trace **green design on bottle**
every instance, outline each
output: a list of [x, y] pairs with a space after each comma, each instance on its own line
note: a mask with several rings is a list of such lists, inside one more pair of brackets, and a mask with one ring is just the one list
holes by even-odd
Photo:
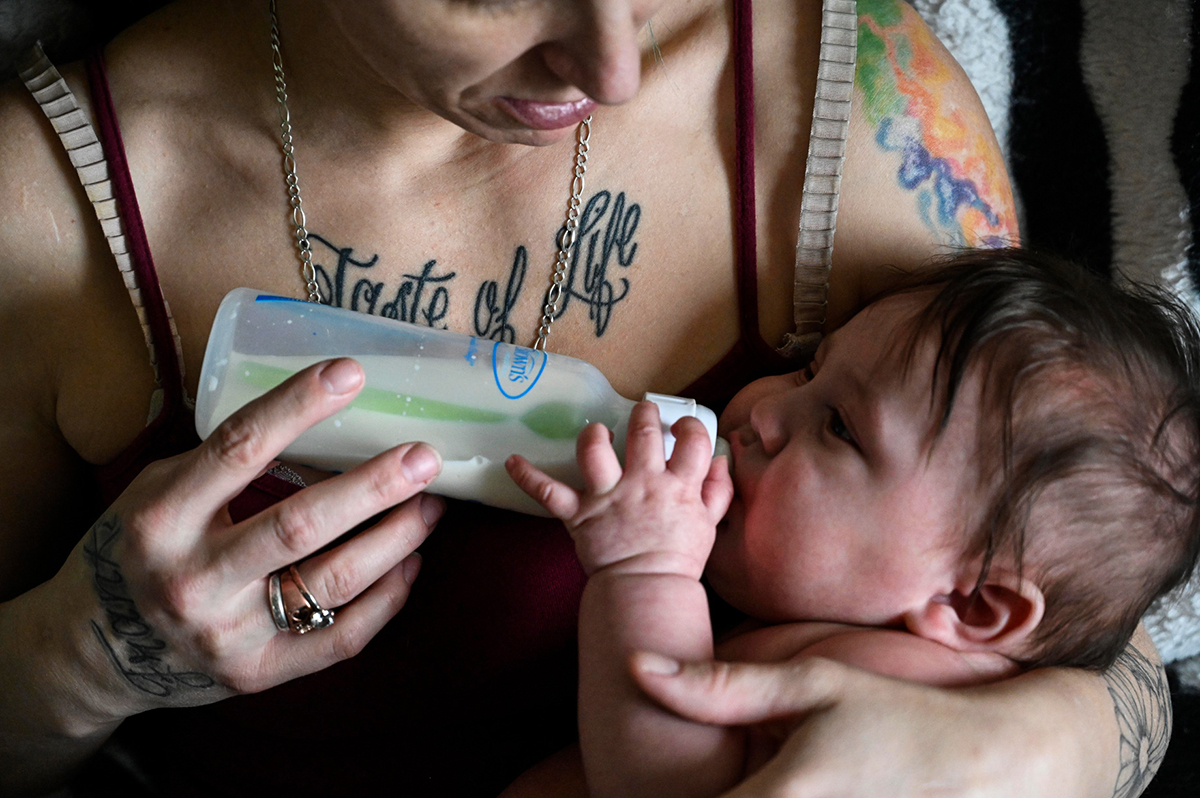
[[[455, 421], [490, 424], [507, 421], [512, 418], [509, 414], [392, 392], [366, 386], [351, 403], [351, 407], [380, 413], [442, 421]], [[589, 422], [599, 421], [613, 427], [618, 419], [586, 416], [583, 409], [569, 403], [552, 401], [537, 405], [519, 418], [520, 422], [539, 436], [552, 440], [574, 439]], [[244, 382], [259, 389], [271, 390], [296, 373], [291, 370], [245, 360], [235, 369]]]
[[[350, 407], [399, 416], [418, 417], [432, 420], [483, 423], [496, 423], [506, 421], [511, 417], [507, 414], [397, 393], [366, 386], [351, 403]], [[258, 388], [269, 390], [279, 385], [296, 372], [286, 369], [248, 361], [237, 365], [243, 381]]]
[[583, 408], [563, 402], [547, 402], [532, 408], [519, 419], [531, 430], [542, 437], [554, 440], [575, 439], [588, 423], [599, 421], [606, 424], [611, 428], [614, 424], [614, 420], [606, 418], [597, 418], [594, 410], [589, 417]]

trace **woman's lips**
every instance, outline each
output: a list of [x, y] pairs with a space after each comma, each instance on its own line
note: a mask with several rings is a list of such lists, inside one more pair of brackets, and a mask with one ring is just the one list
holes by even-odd
[[586, 97], [573, 102], [557, 103], [543, 102], [505, 97], [500, 97], [500, 104], [519, 121], [532, 128], [543, 130], [556, 130], [576, 125], [590, 114], [596, 106], [596, 101]]

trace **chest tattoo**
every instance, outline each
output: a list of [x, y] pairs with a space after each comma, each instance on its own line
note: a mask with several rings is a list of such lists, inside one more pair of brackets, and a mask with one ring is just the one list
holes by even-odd
[[[628, 297], [631, 286], [628, 271], [634, 263], [638, 249], [636, 237], [641, 216], [641, 205], [628, 200], [625, 193], [600, 190], [587, 199], [579, 216], [576, 244], [569, 258], [557, 318], [563, 317], [573, 305], [586, 308], [590, 327], [598, 338], [604, 335], [612, 319], [615, 308]], [[317, 282], [327, 304], [437, 328], [446, 328], [457, 271], [449, 271], [435, 259], [427, 260], [421, 267], [401, 274], [398, 283], [375, 279], [381, 255], [362, 256], [351, 246], [341, 246], [318, 234], [310, 233]], [[531, 337], [538, 319], [530, 318], [524, 326], [531, 332], [519, 332], [512, 313], [529, 281], [529, 253], [525, 245], [516, 245], [506, 278], [482, 280], [475, 294], [471, 320], [472, 332], [479, 337], [511, 343], [520, 343]]]
[[[394, 288], [373, 279], [374, 274], [369, 272], [381, 260], [378, 253], [366, 259], [357, 258], [353, 247], [339, 247], [319, 235], [310, 233], [310, 238], [314, 243], [314, 263], [317, 281], [326, 302], [334, 306], [434, 327], [445, 328], [443, 321], [449, 311], [450, 294], [447, 284], [457, 276], [455, 272], [438, 272], [438, 262], [434, 259], [428, 260], [418, 271], [402, 274], [398, 284]], [[331, 261], [336, 265], [326, 266]]]

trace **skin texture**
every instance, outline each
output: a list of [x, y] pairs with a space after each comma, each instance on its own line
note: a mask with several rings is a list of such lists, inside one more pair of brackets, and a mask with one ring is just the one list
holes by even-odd
[[[633, 101], [598, 109], [583, 205], [595, 202], [551, 349], [594, 362], [624, 395], [678, 391], [719, 361], [739, 337], [730, 210], [733, 145], [728, 8], [715, 0], [470, 3], [436, 0], [348, 3], [282, 0], [280, 20], [302, 190], [317, 263], [339, 304], [528, 343], [533, 335], [570, 183], [571, 132], [521, 131], [485, 97], [564, 101], [586, 93], [607, 103], [627, 98], [632, 74], [641, 78]], [[212, 445], [151, 468], [114, 504], [105, 535], [86, 535], [101, 513], [91, 467], [114, 461], [143, 429], [154, 381], [136, 314], [72, 168], [43, 116], [22, 86], [0, 88], [0, 339], [10, 343], [0, 358], [0, 684], [0, 793], [33, 794], [59, 786], [125, 717], [164, 702], [130, 682], [139, 667], [109, 614], [135, 612], [169, 651], [154, 667], [208, 677], [171, 685], [170, 702], [196, 703], [281, 681], [355, 652], [408, 596], [403, 564], [439, 515], [421, 502], [402, 502], [365, 550], [341, 549], [358, 574], [342, 589], [331, 560], [316, 561], [304, 581], [357, 596], [363, 611], [339, 617], [336, 635], [268, 639], [264, 575], [283, 559], [264, 555], [234, 580], [211, 537], [259, 542], [300, 536], [287, 561], [304, 558], [352, 523], [335, 509], [358, 491], [376, 492], [362, 516], [399, 502], [421, 483], [399, 477], [400, 450], [246, 526], [230, 526], [223, 505], [300, 429], [339, 403], [313, 374], [276, 393]], [[261, 5], [230, 0], [180, 0], [123, 34], [105, 48], [112, 92], [155, 266], [182, 339], [186, 389], [194, 396], [209, 325], [221, 297], [240, 284], [287, 296], [301, 292], [282, 181], [266, 14]], [[756, 145], [760, 329], [772, 344], [791, 328], [790, 290], [803, 163], [814, 80], [819, 3], [755, 4], [756, 93]], [[836, 329], [888, 279], [882, 263], [912, 268], [953, 240], [924, 223], [916, 193], [897, 180], [902, 157], [881, 148], [859, 102], [851, 120], [827, 323]], [[1066, 672], [1003, 698], [1038, 719], [1035, 749], [1013, 742], [1005, 761], [1056, 758], [1060, 778], [1019, 794], [1109, 796], [1116, 779], [1118, 733], [1108, 688], [1099, 677]], [[948, 70], [941, 96], [969, 128], [987, 130], [974, 93], [935, 41], [925, 53]], [[853, 773], [857, 752], [825, 742], [819, 752], [830, 773]], [[415, 30], [445, 32], [437, 50], [393, 50], [393, 42]], [[1134, 713], [1163, 699], [1138, 687], [1125, 729], [1146, 727]], [[81, 69], [67, 64], [65, 78], [89, 109]], [[896, 712], [871, 734], [910, 736]], [[848, 695], [831, 724], [844, 723], [863, 707]], [[223, 608], [218, 629], [197, 618], [196, 606]], [[95, 588], [114, 581], [113, 561], [128, 595]], [[931, 691], [908, 696], [942, 707], [948, 699]], [[651, 18], [662, 61], [652, 54], [645, 20]], [[1040, 707], [1057, 707], [1072, 723], [1061, 725]], [[968, 143], [996, 157], [988, 135]], [[1078, 700], [1064, 709], [1053, 696], [1065, 691]], [[1103, 730], [1080, 742], [1078, 728]], [[185, 500], [202, 487], [206, 504]], [[1008, 784], [1000, 767], [989, 784]]]

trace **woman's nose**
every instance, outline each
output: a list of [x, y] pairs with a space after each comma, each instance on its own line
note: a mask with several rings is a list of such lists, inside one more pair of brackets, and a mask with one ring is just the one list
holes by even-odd
[[600, 104], [620, 104], [633, 99], [639, 87], [641, 59], [639, 32], [649, 15], [644, 0], [591, 0], [572, 5], [572, 13], [578, 15], [560, 37], [543, 45], [543, 58], [548, 68], [560, 78], [578, 88]]

